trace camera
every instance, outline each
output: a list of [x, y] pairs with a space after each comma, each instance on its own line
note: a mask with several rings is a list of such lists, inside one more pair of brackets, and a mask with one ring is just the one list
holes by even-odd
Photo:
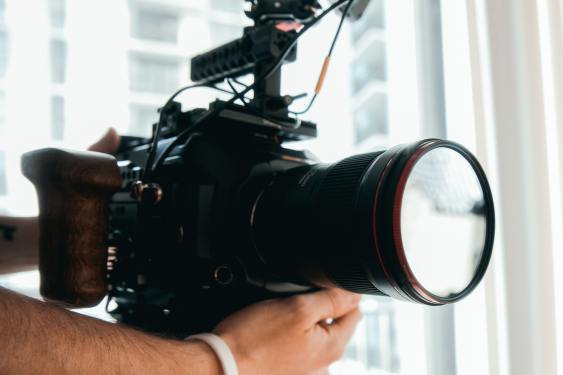
[[[302, 120], [288, 109], [295, 97], [281, 95], [281, 64], [296, 61], [298, 37], [334, 9], [359, 17], [367, 1], [339, 0], [324, 10], [313, 0], [252, 0], [247, 14], [255, 24], [245, 29], [241, 38], [191, 59], [192, 87], [212, 87], [227, 80], [234, 96], [228, 101], [217, 100], [205, 108], [184, 110], [175, 99], [180, 89], [162, 108], [151, 139], [124, 137], [116, 156], [45, 148], [23, 155], [22, 171], [36, 185], [40, 206], [40, 254], [41, 292], [45, 297], [75, 306], [92, 306], [108, 296], [108, 310], [117, 320], [152, 331], [178, 336], [209, 330], [231, 313], [258, 301], [333, 287], [364, 294], [379, 295], [429, 305], [454, 303], [469, 294], [484, 276], [492, 251], [494, 232], [494, 204], [485, 173], [474, 156], [461, 145], [444, 140], [428, 139], [375, 152], [352, 156], [334, 164], [320, 163], [311, 153], [284, 147], [287, 142], [314, 138], [317, 134], [317, 124]], [[252, 73], [255, 82], [238, 92], [232, 84], [235, 78]]]

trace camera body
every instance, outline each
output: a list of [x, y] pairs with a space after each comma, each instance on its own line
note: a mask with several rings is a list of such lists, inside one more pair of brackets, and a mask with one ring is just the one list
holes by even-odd
[[[234, 311], [253, 302], [282, 295], [310, 290], [311, 286], [299, 285], [276, 273], [264, 264], [253, 243], [251, 224], [253, 210], [260, 194], [278, 173], [315, 162], [309, 153], [283, 148], [283, 142], [310, 139], [317, 136], [316, 124], [306, 121], [298, 121], [289, 116], [288, 107], [292, 99], [281, 95], [281, 68], [277, 68], [255, 88], [253, 99], [244, 105], [230, 104], [217, 100], [206, 109], [198, 109], [182, 112], [180, 103], [173, 103], [161, 109], [163, 127], [158, 132], [159, 141], [154, 155], [168, 152], [158, 172], [158, 186], [148, 190], [148, 203], [143, 202], [140, 195], [135, 198], [130, 195], [135, 183], [141, 180], [150, 144], [148, 140], [126, 139], [116, 157], [123, 181], [120, 191], [113, 196], [110, 203], [109, 253], [109, 298], [118, 304], [111, 312], [118, 319], [148, 329], [178, 334], [210, 330], [223, 318]], [[297, 55], [297, 45], [290, 46], [301, 22], [310, 21], [320, 7], [316, 0], [252, 1], [246, 15], [254, 21], [254, 26], [245, 28], [242, 37], [191, 59], [191, 79], [195, 82], [212, 84], [248, 74], [260, 75], [277, 59], [281, 58], [283, 63], [295, 62]], [[218, 114], [202, 129], [191, 136], [188, 141], [168, 149], [181, 133], [214, 109]], [[283, 57], [285, 47], [291, 48]]]
[[[232, 119], [219, 120], [192, 136], [189, 141], [170, 152], [157, 175], [158, 187], [136, 200], [131, 194], [134, 184], [140, 179], [150, 145], [147, 140], [124, 138], [120, 151], [116, 156], [123, 182], [120, 191], [113, 195], [110, 202], [109, 256], [108, 265], [109, 298], [118, 304], [111, 313], [120, 320], [149, 329], [183, 334], [210, 329], [229, 313], [258, 300], [309, 290], [311, 286], [288, 282], [287, 275], [278, 275], [265, 264], [254, 246], [251, 225], [253, 210], [261, 193], [280, 172], [314, 163], [314, 157], [308, 153], [285, 148], [265, 133], [240, 129]], [[181, 129], [187, 127], [195, 112], [182, 113], [178, 107], [162, 132], [168, 135], [159, 141], [156, 155], [169, 145]], [[280, 227], [280, 235], [291, 234], [291, 222], [286, 229]]]

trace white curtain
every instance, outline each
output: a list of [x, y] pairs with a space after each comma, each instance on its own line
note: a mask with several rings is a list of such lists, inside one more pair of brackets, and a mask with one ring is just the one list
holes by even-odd
[[497, 238], [493, 266], [487, 277], [487, 301], [490, 373], [515, 375], [554, 374], [563, 372], [563, 275], [563, 236], [561, 175], [563, 162], [563, 36], [560, 0], [466, 0], [467, 8], [478, 153], [485, 162], [495, 194], [497, 213]]

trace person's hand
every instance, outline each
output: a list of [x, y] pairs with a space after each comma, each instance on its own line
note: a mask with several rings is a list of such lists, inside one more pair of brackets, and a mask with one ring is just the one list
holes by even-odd
[[[228, 317], [215, 328], [214, 333], [220, 336], [232, 350], [241, 375], [311, 375], [324, 370], [327, 366], [341, 357], [360, 317], [358, 306], [360, 299], [359, 295], [334, 289], [307, 294], [303, 294], [283, 299], [265, 301], [246, 308]], [[333, 320], [329, 325], [326, 320]]]
[[115, 154], [118, 149], [120, 141], [120, 137], [114, 128], [109, 128], [100, 140], [88, 147], [88, 151], [93, 151], [110, 154]]

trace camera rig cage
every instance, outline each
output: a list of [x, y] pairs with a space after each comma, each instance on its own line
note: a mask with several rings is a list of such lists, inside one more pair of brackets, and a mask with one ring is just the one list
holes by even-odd
[[[378, 152], [352, 156], [334, 164], [319, 164], [311, 154], [282, 147], [284, 142], [316, 138], [316, 124], [298, 118], [312, 106], [321, 89], [336, 42], [346, 16], [358, 19], [369, 2], [365, 0], [333, 0], [324, 10], [315, 0], [247, 0], [251, 7], [246, 13], [255, 24], [244, 29], [243, 37], [191, 59], [191, 78], [194, 83], [175, 92], [159, 111], [159, 121], [153, 125], [152, 140], [124, 136], [116, 156], [51, 149], [30, 152], [22, 158], [22, 171], [35, 184], [39, 199], [41, 295], [77, 307], [93, 306], [108, 295], [108, 311], [121, 322], [176, 336], [210, 330], [227, 315], [256, 301], [328, 287], [337, 287], [358, 293], [382, 295], [434, 306], [457, 301], [471, 292], [483, 277], [491, 256], [494, 233], [494, 206], [486, 177], [476, 158], [460, 145], [432, 138]], [[467, 261], [471, 270], [461, 288], [431, 291], [415, 277], [406, 258], [401, 231], [400, 208], [405, 187], [416, 164], [427, 155], [445, 155], [461, 162], [473, 179], [475, 189], [481, 188], [480, 210], [466, 212], [483, 222], [482, 236]], [[343, 13], [320, 74], [316, 89], [304, 111], [291, 111], [289, 107], [299, 96], [281, 95], [281, 64], [296, 61], [298, 39], [335, 9]], [[176, 98], [184, 91], [200, 86], [232, 93], [231, 100], [216, 100], [207, 107], [184, 111]], [[254, 82], [248, 86], [236, 81], [239, 76], [253, 73]], [[430, 172], [440, 174], [444, 165], [430, 165]], [[228, 83], [230, 91], [216, 86], [221, 82]]]

